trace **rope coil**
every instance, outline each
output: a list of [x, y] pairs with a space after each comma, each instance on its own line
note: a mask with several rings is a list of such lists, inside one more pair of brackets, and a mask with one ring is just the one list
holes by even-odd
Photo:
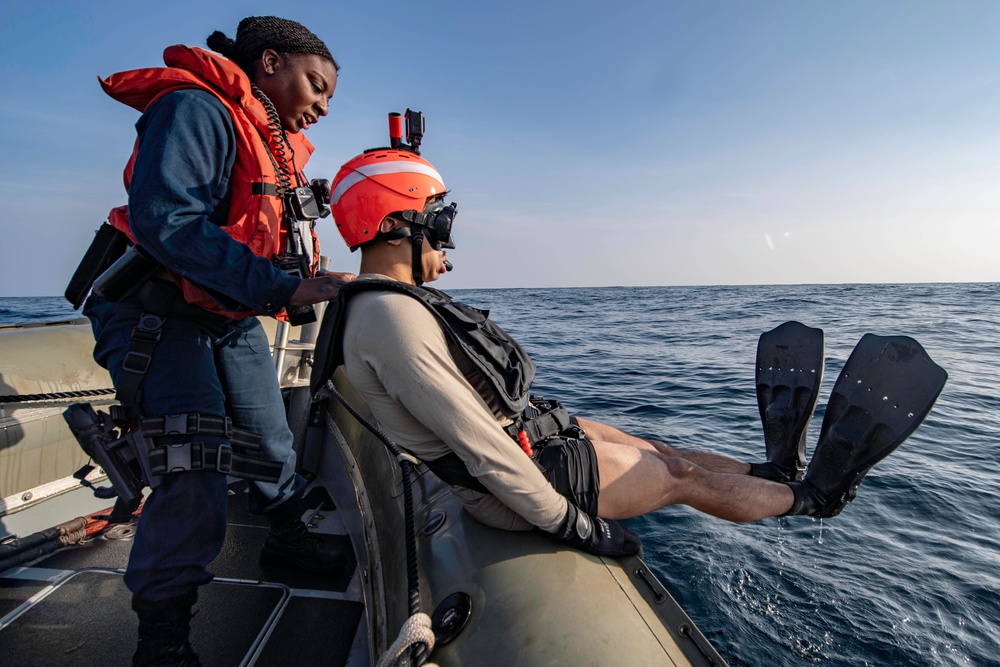
[[435, 637], [431, 627], [432, 623], [431, 619], [427, 614], [420, 612], [408, 618], [401, 628], [399, 636], [379, 660], [376, 667], [412, 667], [423, 664], [427, 667], [437, 667], [433, 663], [413, 662], [412, 655], [412, 649], [419, 649], [425, 656], [433, 650]]

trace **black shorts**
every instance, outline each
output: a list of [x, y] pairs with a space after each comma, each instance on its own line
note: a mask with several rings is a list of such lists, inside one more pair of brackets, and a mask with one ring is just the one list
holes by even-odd
[[585, 438], [557, 437], [534, 445], [534, 460], [554, 489], [588, 514], [596, 517], [600, 487], [599, 473], [596, 453], [591, 442]]

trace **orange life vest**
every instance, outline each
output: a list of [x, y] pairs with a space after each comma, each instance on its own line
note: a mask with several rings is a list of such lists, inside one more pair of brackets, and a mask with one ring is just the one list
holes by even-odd
[[[237, 241], [248, 246], [255, 255], [268, 258], [285, 252], [289, 230], [283, 219], [284, 200], [278, 195], [279, 178], [274, 158], [278, 151], [278, 140], [270, 130], [268, 114], [261, 103], [253, 96], [249, 79], [235, 63], [214, 53], [195, 47], [176, 45], [164, 50], [165, 67], [147, 68], [117, 73], [100, 82], [105, 92], [113, 98], [142, 112], [162, 96], [175, 90], [197, 88], [213, 94], [225, 107], [233, 120], [237, 144], [236, 157], [231, 177], [231, 198], [228, 219], [223, 229]], [[171, 271], [187, 302], [234, 319], [256, 314], [251, 311], [226, 311], [201, 288]], [[296, 177], [305, 184], [301, 169], [313, 151], [313, 145], [300, 133], [288, 133], [287, 137], [295, 156], [285, 150], [294, 186]], [[110, 211], [109, 222], [135, 242], [128, 220], [127, 206], [121, 206]], [[125, 188], [129, 190], [139, 140], [124, 170]], [[319, 245], [314, 230], [312, 236], [314, 273], [319, 261]], [[279, 319], [287, 319], [282, 310], [278, 315]]]

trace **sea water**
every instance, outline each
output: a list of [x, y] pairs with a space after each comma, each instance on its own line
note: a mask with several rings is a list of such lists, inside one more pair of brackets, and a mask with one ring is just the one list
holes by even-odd
[[[891, 456], [868, 473], [855, 501], [834, 519], [774, 518], [751, 524], [732, 524], [683, 507], [668, 507], [628, 523], [642, 537], [647, 563], [732, 666], [1000, 665], [1000, 284], [920, 284], [454, 290], [455, 298], [492, 311], [492, 318], [516, 337], [538, 363], [539, 371], [533, 392], [560, 399], [572, 412], [681, 447], [715, 451], [743, 460], [763, 460], [764, 448], [754, 390], [754, 361], [758, 336], [789, 319], [825, 329], [826, 357], [824, 385], [809, 433], [810, 447], [815, 443], [831, 388], [851, 350], [864, 333], [913, 336], [950, 375], [944, 391], [923, 425]], [[78, 316], [59, 298], [0, 298], [0, 325], [63, 319]]]

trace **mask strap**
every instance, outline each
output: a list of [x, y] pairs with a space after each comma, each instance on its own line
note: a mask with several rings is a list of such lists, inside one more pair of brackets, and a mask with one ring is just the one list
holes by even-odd
[[414, 280], [417, 286], [423, 285], [422, 264], [423, 244], [424, 234], [420, 226], [414, 224], [410, 226], [410, 238], [412, 246], [412, 272]]

